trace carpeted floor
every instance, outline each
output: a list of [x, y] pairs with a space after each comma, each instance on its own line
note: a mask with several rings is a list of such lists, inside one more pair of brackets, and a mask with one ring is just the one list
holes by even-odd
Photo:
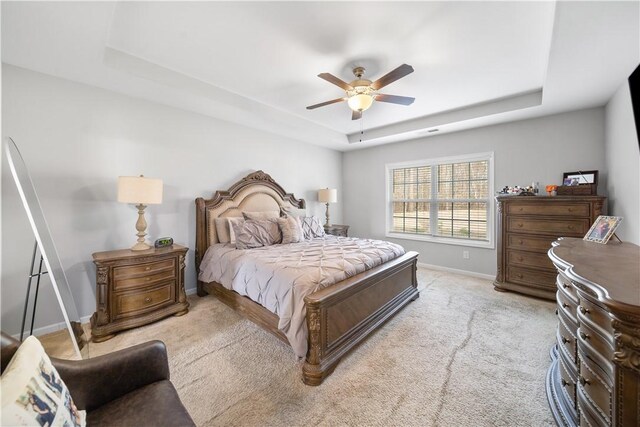
[[344, 359], [329, 378], [319, 387], [306, 386], [301, 381], [300, 367], [289, 348], [274, 337], [240, 316], [212, 297], [190, 297], [191, 311], [187, 314], [123, 333], [104, 343], [88, 345], [91, 357], [152, 339], [160, 339], [167, 344], [172, 379], [185, 405], [198, 426], [288, 426], [331, 425], [372, 426], [535, 426], [554, 425], [546, 399], [544, 381], [556, 327], [553, 303], [514, 294], [494, 292], [490, 281], [419, 268], [421, 296]]

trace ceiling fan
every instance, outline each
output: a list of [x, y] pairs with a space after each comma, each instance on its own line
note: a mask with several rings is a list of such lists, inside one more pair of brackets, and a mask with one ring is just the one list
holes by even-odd
[[362, 67], [355, 67], [353, 70], [356, 79], [349, 83], [347, 83], [329, 73], [322, 73], [317, 76], [335, 85], [346, 91], [346, 96], [306, 107], [309, 110], [344, 101], [347, 101], [348, 105], [353, 111], [352, 116], [352, 120], [359, 120], [362, 116], [362, 112], [368, 109], [372, 104], [374, 100], [403, 105], [409, 105], [413, 103], [416, 98], [410, 97], [381, 94], [377, 93], [378, 90], [401, 78], [406, 76], [414, 71], [413, 67], [407, 64], [403, 64], [374, 82], [362, 78], [366, 69]]

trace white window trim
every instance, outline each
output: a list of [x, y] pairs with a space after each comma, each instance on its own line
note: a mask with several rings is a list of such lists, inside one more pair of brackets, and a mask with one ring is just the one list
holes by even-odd
[[[385, 164], [385, 200], [386, 204], [385, 227], [385, 236], [390, 238], [423, 241], [434, 243], [493, 249], [495, 248], [495, 204], [492, 197], [494, 189], [494, 152], [486, 152], [464, 155], [443, 157]], [[489, 176], [488, 190], [489, 194], [487, 199], [488, 207], [487, 230], [488, 240], [470, 240], [468, 239], [394, 232], [392, 230], [392, 220], [393, 216], [391, 198], [391, 187], [390, 189], [391, 178], [390, 174], [393, 169], [426, 166], [433, 166], [445, 163], [472, 162], [482, 160], [489, 160], [489, 165], [488, 178]]]

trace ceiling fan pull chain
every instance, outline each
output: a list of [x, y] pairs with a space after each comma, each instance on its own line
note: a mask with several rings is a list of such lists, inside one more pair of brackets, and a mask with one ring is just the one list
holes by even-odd
[[364, 115], [363, 115], [360, 121], [361, 125], [361, 133], [359, 142], [362, 142], [362, 139], [364, 135]]

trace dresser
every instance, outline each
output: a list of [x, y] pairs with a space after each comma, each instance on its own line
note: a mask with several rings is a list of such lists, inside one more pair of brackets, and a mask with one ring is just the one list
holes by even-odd
[[583, 237], [597, 217], [603, 213], [603, 204], [607, 198], [600, 196], [498, 196], [496, 200], [497, 204], [497, 275], [493, 287], [499, 291], [512, 291], [555, 301], [555, 287], [556, 270], [547, 255], [553, 241], [560, 237]]
[[552, 362], [546, 380], [547, 396], [553, 414], [559, 426], [640, 426], [640, 247], [629, 243], [610, 242], [605, 245], [574, 238], [563, 238], [554, 243], [548, 255], [557, 269], [557, 341], [551, 352]]
[[184, 278], [185, 258], [188, 248], [176, 244], [170, 247], [140, 251], [121, 250], [93, 253], [93, 260], [96, 267], [96, 311], [91, 318], [92, 338], [95, 343], [111, 339], [116, 332], [147, 324], [171, 315], [182, 315], [188, 312], [189, 303], [187, 302], [184, 287]]
[[349, 225], [340, 225], [334, 224], [329, 226], [325, 225], [324, 226], [324, 230], [326, 234], [328, 234], [336, 236], [348, 237], [348, 233]]

